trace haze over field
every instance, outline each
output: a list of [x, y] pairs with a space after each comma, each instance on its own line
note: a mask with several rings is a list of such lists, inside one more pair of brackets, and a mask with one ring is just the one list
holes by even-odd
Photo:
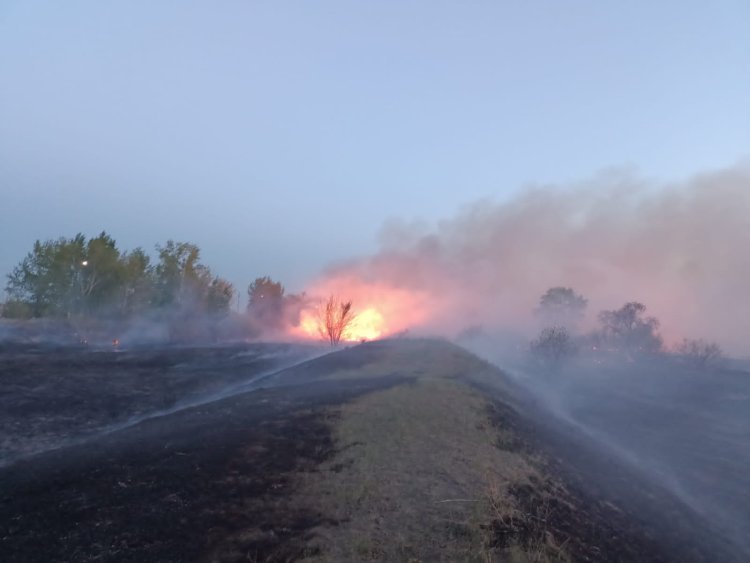
[[5, 2], [0, 13], [0, 177], [3, 212], [0, 272], [9, 274], [35, 241], [108, 232], [125, 251], [141, 247], [154, 258], [154, 243], [170, 239], [198, 243], [202, 262], [235, 288], [230, 307], [243, 309], [248, 283], [263, 275], [281, 282], [289, 292], [352, 300], [369, 337], [416, 329], [452, 336], [472, 326], [531, 334], [538, 329], [532, 311], [547, 287], [570, 286], [590, 300], [582, 329], [592, 328], [597, 313], [636, 300], [658, 318], [667, 345], [684, 338], [714, 338], [733, 354], [749, 355], [750, 316], [743, 293], [750, 274], [750, 111], [750, 9], [745, 2], [726, 0], [714, 3], [670, 2], [606, 6], [580, 1], [565, 7], [542, 1], [512, 7], [483, 2], [468, 6], [428, 3], [360, 7], [332, 0], [316, 7], [255, 3], [117, 6], [95, 3]]
[[[0, 270], [4, 275], [23, 257], [34, 240], [109, 231], [126, 250], [169, 239], [194, 241], [202, 247], [204, 260], [241, 290], [255, 277], [268, 274], [298, 292], [328, 263], [378, 252], [377, 235], [385, 220], [461, 223], [470, 219], [466, 212], [453, 222], [457, 209], [485, 198], [502, 205], [530, 184], [549, 185], [553, 194], [613, 166], [635, 168], [635, 177], [688, 189], [692, 175], [728, 168], [747, 156], [750, 145], [750, 28], [750, 6], [739, 0], [712, 2], [631, 2], [626, 4], [527, 2], [522, 4], [417, 2], [366, 6], [334, 1], [306, 5], [255, 2], [214, 4], [60, 2], [9, 0], [0, 5], [0, 204], [2, 208]], [[647, 266], [635, 265], [639, 280]]]
[[695, 176], [690, 181], [659, 187], [625, 170], [603, 173], [589, 181], [564, 187], [542, 186], [523, 192], [503, 203], [481, 202], [466, 206], [456, 215], [432, 227], [415, 223], [392, 221], [381, 231], [382, 249], [373, 256], [344, 263], [332, 268], [310, 291], [349, 295], [363, 308], [373, 306], [385, 313], [385, 325], [392, 333], [418, 326], [450, 335], [472, 326], [529, 332], [538, 328], [532, 313], [545, 289], [555, 286], [573, 286], [590, 300], [585, 326], [591, 328], [599, 311], [619, 307], [624, 301], [643, 301], [661, 322], [662, 333], [668, 343], [710, 335], [736, 354], [750, 355], [750, 311], [746, 304], [747, 281], [750, 277], [750, 165], [746, 164]]
[[347, 2], [201, 1], [0, 0], [0, 561], [314, 561], [731, 562], [750, 562], [750, 1], [745, 0], [604, 2], [589, 0]]

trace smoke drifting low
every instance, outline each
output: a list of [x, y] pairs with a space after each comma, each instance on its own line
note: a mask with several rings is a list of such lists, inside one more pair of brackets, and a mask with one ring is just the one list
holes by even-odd
[[362, 307], [377, 305], [386, 319], [386, 331], [392, 333], [410, 327], [452, 335], [470, 326], [530, 332], [535, 328], [532, 312], [543, 292], [553, 286], [570, 286], [589, 299], [586, 323], [592, 325], [599, 310], [619, 308], [625, 301], [642, 301], [662, 323], [661, 331], [668, 344], [684, 337], [703, 337], [718, 341], [731, 353], [750, 355], [750, 307], [748, 303], [750, 272], [750, 163], [696, 176], [685, 182], [671, 185], [656, 185], [628, 172], [608, 171], [584, 183], [565, 187], [531, 187], [506, 202], [480, 201], [461, 210], [456, 216], [433, 227], [392, 221], [382, 231], [382, 248], [376, 255], [340, 264], [327, 271], [310, 293], [340, 293]]

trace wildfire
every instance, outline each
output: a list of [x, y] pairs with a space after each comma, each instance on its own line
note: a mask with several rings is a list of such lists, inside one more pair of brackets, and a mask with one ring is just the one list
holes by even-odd
[[[340, 340], [354, 342], [352, 341], [372, 340], [377, 339], [385, 335], [385, 320], [382, 314], [374, 307], [370, 307], [355, 314], [351, 324], [345, 329]], [[322, 335], [322, 322], [317, 311], [311, 310], [304, 310], [301, 315], [299, 328], [305, 337], [320, 338]]]
[[368, 308], [357, 315], [354, 319], [351, 325], [344, 335], [344, 339], [349, 340], [369, 340], [376, 339], [382, 336], [385, 326], [385, 320], [380, 312], [374, 308]]
[[[347, 301], [352, 300], [353, 318], [341, 335], [341, 340], [352, 342], [382, 338], [419, 325], [425, 318], [425, 307], [420, 295], [409, 291], [380, 284], [368, 283], [353, 277], [342, 277], [327, 280], [311, 290], [310, 294], [335, 296]], [[299, 325], [292, 330], [295, 337], [319, 339], [325, 338], [325, 323], [321, 315], [322, 311], [320, 302], [312, 303], [300, 312]]]

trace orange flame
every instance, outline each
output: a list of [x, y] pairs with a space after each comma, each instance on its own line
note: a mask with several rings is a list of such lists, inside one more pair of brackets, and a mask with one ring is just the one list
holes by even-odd
[[[373, 340], [389, 336], [419, 325], [426, 317], [426, 309], [423, 297], [417, 293], [383, 284], [367, 283], [353, 276], [346, 276], [326, 280], [317, 284], [309, 293], [313, 295], [334, 295], [345, 301], [351, 300], [355, 316], [341, 337], [343, 341]], [[299, 325], [292, 330], [296, 337], [320, 339], [323, 335], [321, 319], [318, 306], [311, 306], [301, 311]]]
[[382, 314], [376, 309], [371, 307], [357, 314], [350, 326], [345, 332], [343, 339], [352, 341], [357, 340], [371, 340], [379, 338], [383, 335], [385, 324], [385, 320]]
[[[352, 341], [375, 340], [385, 335], [385, 320], [382, 314], [374, 307], [370, 307], [360, 312], [356, 313], [352, 321], [342, 335], [342, 341]], [[317, 338], [324, 336], [323, 331], [322, 322], [317, 312], [308, 309], [301, 312], [299, 329], [307, 337]]]

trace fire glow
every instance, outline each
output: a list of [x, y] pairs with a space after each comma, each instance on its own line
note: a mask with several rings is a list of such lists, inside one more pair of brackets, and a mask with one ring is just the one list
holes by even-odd
[[[351, 322], [342, 335], [342, 341], [365, 341], [374, 340], [387, 335], [385, 319], [381, 313], [374, 307], [370, 307], [360, 312], [356, 312]], [[318, 338], [325, 336], [323, 332], [322, 321], [318, 312], [314, 310], [306, 309], [301, 314], [299, 328], [305, 336], [312, 338]]]
[[433, 225], [389, 220], [380, 235], [381, 247], [375, 254], [341, 262], [327, 269], [318, 281], [310, 285], [288, 318], [287, 337], [321, 339], [319, 323], [315, 322], [315, 306], [332, 296], [352, 304], [354, 313], [363, 316], [344, 338], [349, 340], [385, 338], [406, 330], [451, 337], [476, 329], [531, 338], [539, 328], [534, 311], [543, 292], [555, 286], [571, 287], [589, 301], [580, 329], [586, 331], [596, 329], [598, 312], [617, 309], [629, 301], [643, 302], [661, 322], [661, 335], [672, 342], [708, 334], [733, 354], [749, 356], [750, 315], [744, 307], [750, 268], [747, 250], [750, 246], [750, 169], [744, 164], [661, 187], [629, 173], [607, 172], [579, 184], [526, 189], [504, 202], [480, 201]]
[[[350, 342], [375, 340], [397, 334], [419, 325], [426, 317], [420, 294], [382, 284], [369, 284], [350, 275], [326, 280], [316, 285], [309, 294], [320, 296], [335, 296], [344, 301], [352, 301], [354, 316], [344, 332], [341, 340]], [[324, 327], [320, 312], [323, 298], [319, 298], [301, 311], [299, 324], [293, 331], [295, 336], [307, 339], [319, 339], [324, 336]]]

